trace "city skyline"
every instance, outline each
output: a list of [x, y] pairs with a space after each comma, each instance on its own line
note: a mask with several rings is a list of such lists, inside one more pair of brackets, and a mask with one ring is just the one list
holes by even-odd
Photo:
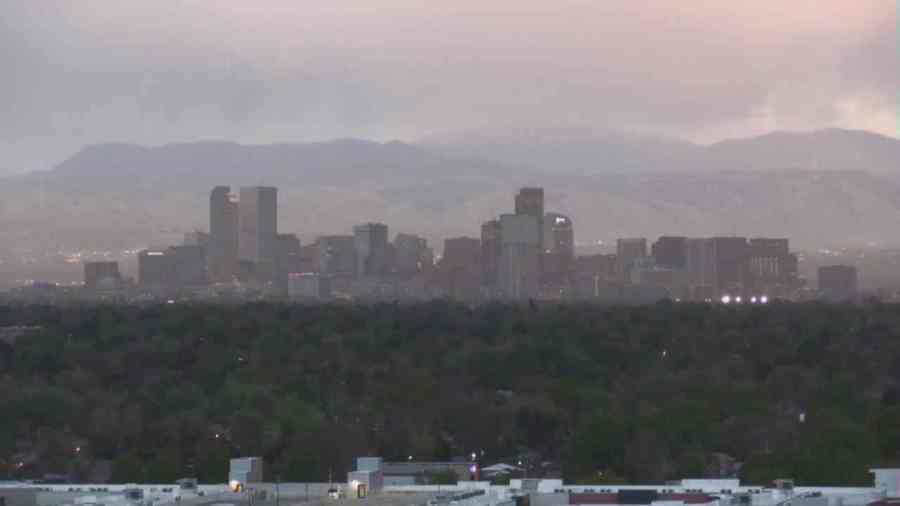
[[[210, 226], [222, 229], [212, 235], [199, 230], [185, 236], [183, 245], [139, 252], [138, 288], [159, 296], [207, 287], [244, 286], [294, 300], [370, 299], [389, 298], [418, 299], [445, 297], [472, 301], [505, 300], [591, 300], [632, 303], [667, 299], [730, 303], [802, 299], [813, 294], [800, 274], [798, 255], [791, 251], [789, 238], [726, 236], [698, 237], [664, 235], [651, 242], [646, 238], [618, 238], [615, 254], [578, 254], [575, 247], [576, 227], [571, 217], [546, 209], [543, 187], [525, 186], [512, 196], [509, 210], [482, 222], [480, 234], [444, 238], [442, 253], [437, 257], [426, 238], [406, 232], [397, 233], [391, 241], [389, 224], [368, 221], [353, 226], [351, 235], [322, 235], [304, 246], [297, 235], [278, 231], [277, 187], [242, 187], [237, 195], [226, 186], [215, 186], [210, 192]], [[837, 300], [855, 298], [859, 290], [857, 268], [838, 264], [818, 269], [819, 296]], [[116, 262], [85, 262], [84, 281], [89, 293], [112, 292], [126, 287]], [[222, 260], [232, 256], [231, 266]], [[221, 272], [233, 273], [223, 279]], [[223, 234], [228, 240], [215, 240]]]

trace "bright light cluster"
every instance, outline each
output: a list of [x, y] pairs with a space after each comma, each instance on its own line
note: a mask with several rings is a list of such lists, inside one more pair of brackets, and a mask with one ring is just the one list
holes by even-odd
[[[726, 294], [721, 297], [720, 302], [726, 305], [733, 303], [740, 304], [744, 302], [744, 299], [740, 296], [733, 296]], [[762, 295], [760, 296], [751, 296], [748, 301], [751, 304], [766, 304], [770, 301], [767, 295]]]

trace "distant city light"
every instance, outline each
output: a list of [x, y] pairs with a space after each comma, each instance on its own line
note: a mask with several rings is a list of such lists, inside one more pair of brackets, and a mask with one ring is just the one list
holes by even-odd
[[760, 301], [763, 305], [764, 304], [768, 303], [769, 300], [767, 296], [763, 295], [760, 299]]
[[742, 298], [741, 296], [737, 296], [735, 299], [736, 304], [737, 303], [741, 303], [742, 302]]
[[722, 295], [721, 302], [724, 304], [730, 304], [732, 299], [731, 298], [729, 295], [724, 295], [723, 297]]
[[750, 300], [750, 303], [753, 304], [757, 303], [757, 298], [756, 296], [752, 296]]

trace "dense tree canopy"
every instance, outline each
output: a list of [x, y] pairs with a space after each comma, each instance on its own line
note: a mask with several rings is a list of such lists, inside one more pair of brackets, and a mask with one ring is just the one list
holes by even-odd
[[49, 472], [82, 473], [98, 458], [113, 461], [113, 481], [171, 481], [191, 474], [205, 481], [225, 481], [229, 455], [262, 455], [283, 481], [340, 479], [357, 455], [372, 454], [391, 459], [444, 459], [477, 451], [486, 463], [521, 455], [534, 455], [535, 461], [560, 461], [565, 479], [590, 483], [615, 479], [645, 481], [711, 474], [710, 456], [723, 454], [744, 463], [740, 477], [755, 484], [790, 476], [806, 484], [869, 483], [868, 466], [900, 462], [900, 307], [885, 305], [850, 306], [799, 304], [736, 307], [660, 303], [646, 307], [461, 305], [439, 301], [416, 305], [296, 306], [272, 304], [48, 307], [44, 306], [0, 306], [0, 325], [40, 325], [13, 344], [0, 343], [0, 478], [34, 476]]

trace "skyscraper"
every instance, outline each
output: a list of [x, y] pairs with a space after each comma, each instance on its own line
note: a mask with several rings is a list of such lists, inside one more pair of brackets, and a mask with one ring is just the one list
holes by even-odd
[[651, 250], [653, 257], [657, 266], [670, 269], [686, 269], [686, 237], [676, 236], [663, 236], [653, 243]]
[[299, 238], [294, 234], [277, 234], [277, 244], [275, 260], [275, 276], [276, 285], [285, 292], [287, 291], [287, 281], [290, 274], [303, 272], [301, 265], [301, 244]]
[[394, 239], [395, 258], [394, 260], [396, 272], [403, 277], [409, 277], [424, 273], [430, 272], [434, 262], [433, 257], [433, 251], [427, 246], [427, 240], [416, 235], [400, 233]]
[[470, 300], [479, 297], [481, 278], [480, 260], [481, 256], [481, 242], [478, 238], [464, 237], [445, 239], [443, 255], [439, 267], [440, 278], [442, 282], [445, 293], [451, 297]]
[[348, 276], [349, 275], [355, 275], [357, 267], [355, 237], [350, 235], [329, 235], [318, 237], [316, 241], [316, 270], [320, 273], [324, 274]]
[[239, 261], [253, 265], [252, 269], [256, 276], [263, 279], [270, 279], [274, 275], [277, 247], [277, 189], [273, 187], [258, 187], [242, 187], [240, 191], [239, 216]]
[[366, 223], [354, 227], [354, 233], [357, 261], [357, 274], [361, 276], [381, 276], [387, 274], [390, 254], [388, 243], [388, 226], [380, 223]]
[[168, 288], [173, 282], [173, 264], [170, 252], [166, 248], [154, 249], [143, 250], [138, 253], [138, 282], [143, 287], [158, 290]]
[[515, 197], [515, 214], [523, 214], [533, 216], [539, 219], [543, 218], [544, 214], [544, 192], [543, 188], [537, 187], [524, 187], [519, 190]]
[[235, 273], [238, 259], [238, 206], [237, 199], [228, 186], [217, 186], [211, 191], [209, 216], [210, 222], [209, 235], [206, 253], [210, 278], [215, 282], [229, 282]]
[[499, 264], [502, 250], [501, 233], [501, 226], [499, 220], [490, 220], [483, 223], [481, 229], [481, 243], [482, 253], [481, 257], [482, 283], [489, 293], [494, 294], [497, 288], [499, 269]]
[[761, 293], [777, 294], [782, 295], [797, 286], [798, 264], [797, 256], [791, 253], [789, 247], [789, 240], [785, 238], [750, 238], [749, 243], [749, 274], [753, 288]]
[[715, 297], [716, 276], [714, 244], [712, 240], [707, 238], [688, 238], [685, 242], [685, 262], [689, 283], [691, 287], [692, 297], [700, 300]]
[[630, 280], [630, 271], [636, 262], [643, 258], [647, 257], [647, 242], [646, 238], [624, 238], [617, 240], [617, 264], [619, 273], [623, 280]]
[[544, 215], [543, 224], [544, 229], [543, 240], [544, 238], [543, 246], [545, 252], [561, 254], [568, 257], [574, 257], [574, 230], [572, 220], [567, 216], [557, 213], [548, 213]]
[[537, 218], [528, 214], [505, 214], [500, 216], [501, 238], [501, 255], [499, 267], [499, 282], [501, 294], [508, 298], [521, 299], [534, 297], [538, 292], [540, 272], [539, 267], [539, 253], [541, 244], [539, 234], [540, 227]]
[[714, 237], [699, 239], [687, 239], [685, 243], [686, 261], [689, 282], [696, 288], [702, 288], [703, 297], [711, 297], [717, 299], [723, 295], [740, 295], [750, 288], [750, 251], [746, 237]]
[[208, 282], [208, 277], [205, 250], [203, 246], [195, 245], [182, 245], [169, 247], [166, 252], [170, 262], [172, 282], [175, 287], [193, 287], [206, 285]]
[[544, 232], [543, 228], [544, 210], [544, 189], [540, 187], [524, 187], [519, 190], [515, 197], [515, 214], [535, 217], [537, 221], [539, 247], [543, 247], [543, 236]]
[[572, 220], [564, 215], [557, 213], [546, 213], [543, 220], [543, 246], [541, 254], [542, 283], [546, 286], [565, 287], [569, 282], [573, 273], [574, 261], [574, 232]]
[[749, 274], [749, 246], [746, 237], [712, 237], [715, 256], [716, 287], [721, 294], [730, 293], [740, 294], [748, 288]]

